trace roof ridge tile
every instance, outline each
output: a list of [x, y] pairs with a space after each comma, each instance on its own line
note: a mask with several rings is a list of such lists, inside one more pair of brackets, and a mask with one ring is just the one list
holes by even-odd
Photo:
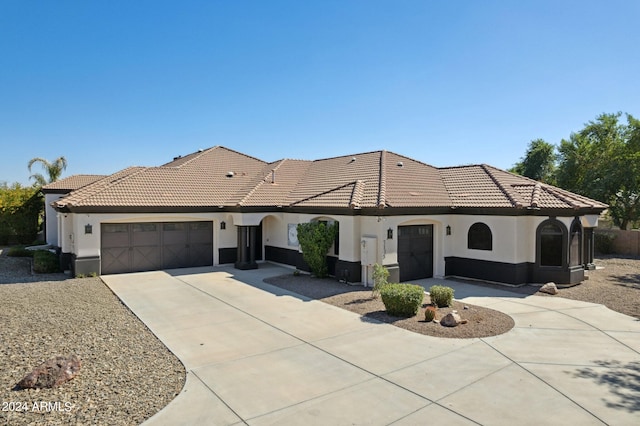
[[490, 166], [483, 164], [480, 166], [496, 185], [503, 193], [512, 205], [517, 208], [521, 208], [523, 207], [522, 203], [518, 200], [516, 198], [506, 186], [505, 186], [495, 177], [493, 173], [489, 170]]
[[379, 172], [379, 189], [377, 203], [377, 208], [384, 208], [386, 204], [386, 151], [382, 150], [380, 153]]

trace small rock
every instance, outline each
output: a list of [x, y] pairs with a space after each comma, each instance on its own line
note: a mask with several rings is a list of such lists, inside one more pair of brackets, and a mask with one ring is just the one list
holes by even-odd
[[539, 289], [539, 292], [547, 293], [548, 294], [555, 295], [559, 292], [558, 291], [556, 284], [554, 282], [550, 282], [545, 284]]
[[67, 357], [60, 356], [55, 358], [51, 358], [36, 368], [20, 381], [17, 386], [23, 389], [30, 388], [53, 388], [74, 378], [78, 373], [82, 363], [76, 355], [71, 355]]
[[451, 327], [455, 327], [461, 323], [462, 321], [461, 317], [454, 311], [446, 315], [440, 320], [440, 324], [444, 326]]
[[469, 310], [469, 307], [466, 305], [464, 305], [463, 309], [465, 310]]

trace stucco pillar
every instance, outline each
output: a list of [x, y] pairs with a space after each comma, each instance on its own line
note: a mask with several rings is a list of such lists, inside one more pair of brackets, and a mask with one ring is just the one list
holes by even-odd
[[235, 264], [235, 268], [243, 270], [252, 269], [257, 269], [258, 266], [255, 260], [256, 227], [252, 226], [238, 226], [237, 245], [237, 260]]
[[594, 257], [594, 252], [595, 248], [594, 239], [594, 228], [583, 228], [584, 233], [583, 250], [583, 256], [584, 268], [587, 270], [595, 270]]

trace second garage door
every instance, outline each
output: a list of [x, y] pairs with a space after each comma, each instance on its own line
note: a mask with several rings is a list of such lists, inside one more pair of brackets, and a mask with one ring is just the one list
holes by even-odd
[[144, 271], [199, 266], [209, 266], [213, 264], [213, 222], [158, 222], [157, 223], [101, 224], [101, 274], [107, 274]]

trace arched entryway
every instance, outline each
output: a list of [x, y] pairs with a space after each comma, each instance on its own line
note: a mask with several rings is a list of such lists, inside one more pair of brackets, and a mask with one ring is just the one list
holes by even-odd
[[584, 280], [584, 270], [582, 264], [582, 228], [578, 220], [573, 221], [569, 230], [563, 223], [555, 218], [551, 218], [541, 222], [536, 231], [536, 260], [533, 272], [533, 281], [543, 283], [552, 281], [558, 284], [576, 284]]

